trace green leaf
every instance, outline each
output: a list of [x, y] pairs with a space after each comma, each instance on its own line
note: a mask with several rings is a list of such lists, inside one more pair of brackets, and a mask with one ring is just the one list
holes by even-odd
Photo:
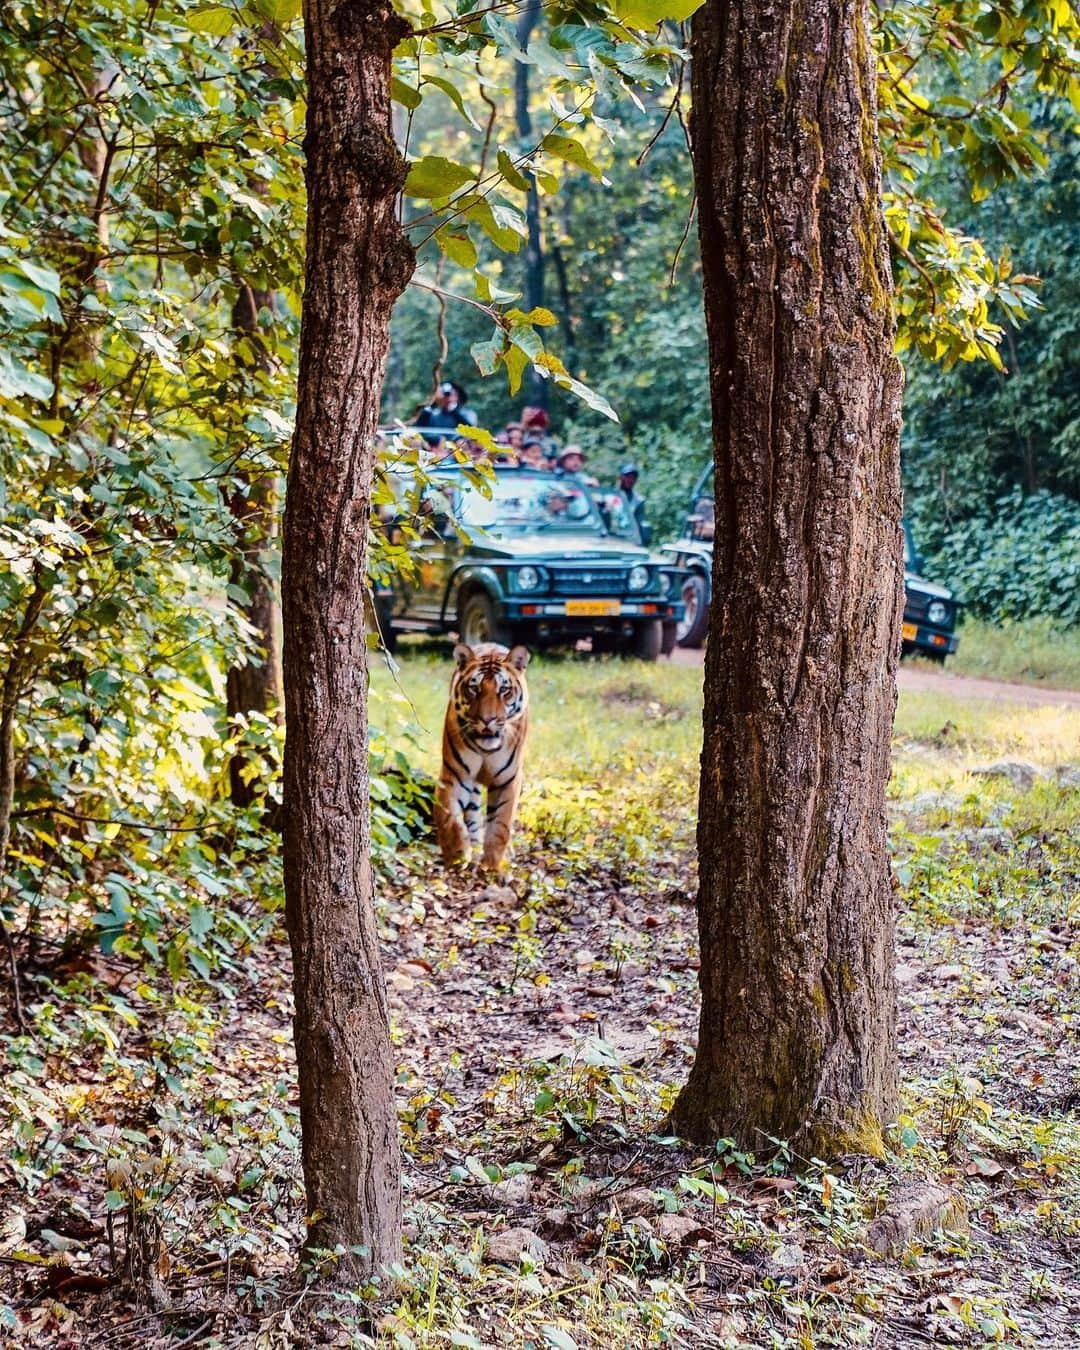
[[197, 904], [191, 909], [189, 921], [192, 933], [196, 938], [201, 938], [212, 929], [214, 922], [214, 915], [205, 905]]
[[570, 137], [556, 133], [550, 133], [543, 138], [542, 146], [545, 152], [557, 158], [584, 169], [598, 180], [602, 179], [602, 172], [579, 142]]
[[576, 1340], [565, 1331], [552, 1325], [544, 1325], [541, 1329], [549, 1347], [553, 1350], [578, 1350]]
[[417, 88], [406, 83], [395, 75], [391, 80], [391, 98], [411, 110], [415, 110], [422, 103], [422, 95]]
[[280, 27], [285, 27], [300, 15], [302, 7], [302, 0], [256, 0], [256, 6], [259, 12]]
[[37, 288], [59, 297], [61, 284], [59, 274], [50, 268], [33, 263], [25, 259], [18, 259], [15, 264], [24, 276]]
[[446, 256], [459, 265], [470, 270], [476, 266], [478, 258], [476, 247], [466, 235], [450, 233], [446, 228], [437, 231], [435, 237], [440, 248]]
[[523, 241], [524, 231], [516, 226], [521, 220], [520, 216], [506, 208], [496, 208], [485, 199], [477, 197], [462, 213], [464, 217], [476, 223], [492, 240], [501, 251], [508, 252], [515, 252], [519, 250]]
[[475, 172], [460, 163], [438, 156], [428, 156], [412, 163], [404, 189], [406, 195], [421, 198], [434, 198], [447, 196], [475, 180]]
[[499, 149], [497, 153], [497, 161], [499, 170], [505, 180], [513, 187], [522, 192], [528, 192], [531, 186], [530, 182], [519, 170], [515, 165], [511, 157], [506, 151]]
[[479, 341], [473, 344], [470, 350], [481, 375], [486, 377], [494, 373], [497, 368], [499, 361], [505, 347], [505, 336], [502, 330], [497, 327], [494, 331], [493, 336], [487, 341]]
[[543, 341], [538, 333], [527, 323], [518, 322], [511, 324], [509, 332], [509, 342], [519, 348], [533, 361], [544, 353]]
[[474, 129], [478, 129], [479, 125], [463, 98], [461, 92], [448, 80], [437, 76], [425, 75], [423, 83], [432, 85], [445, 94]]
[[228, 34], [234, 26], [237, 16], [233, 10], [224, 6], [211, 6], [196, 10], [187, 16], [188, 27], [193, 31], [215, 36], [222, 36]]

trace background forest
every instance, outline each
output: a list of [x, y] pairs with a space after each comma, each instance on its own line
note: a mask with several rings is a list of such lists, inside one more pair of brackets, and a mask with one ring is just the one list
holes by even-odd
[[[25, 1344], [296, 1344], [291, 1318], [316, 1298], [293, 1276], [303, 1216], [280, 859], [280, 687], [274, 648], [281, 498], [293, 427], [305, 225], [303, 56], [299, 0], [13, 0], [0, 10], [0, 953], [3, 964], [0, 1336]], [[902, 931], [906, 1099], [888, 1159], [832, 1168], [788, 1153], [689, 1155], [655, 1129], [689, 1061], [695, 993], [693, 820], [702, 682], [698, 670], [555, 658], [535, 671], [538, 702], [556, 711], [538, 734], [515, 890], [492, 885], [462, 899], [435, 867], [424, 821], [448, 662], [440, 647], [392, 667], [371, 656], [372, 841], [390, 986], [413, 1259], [394, 1312], [369, 1320], [370, 1288], [319, 1306], [329, 1340], [407, 1346], [863, 1345], [888, 1321], [961, 1344], [1066, 1344], [1080, 1307], [1073, 1271], [1080, 1220], [1075, 1071], [1059, 1052], [1063, 1019], [1076, 1014], [1077, 710], [904, 695], [890, 801]], [[404, 43], [395, 60], [395, 131], [415, 166], [401, 205], [421, 266], [395, 311], [382, 420], [409, 419], [442, 374], [466, 384], [482, 425], [497, 431], [526, 401], [546, 404], [557, 436], [583, 445], [604, 481], [633, 456], [660, 541], [678, 532], [688, 490], [710, 455], [707, 365], [689, 154], [685, 30], [643, 3], [614, 9], [652, 33], [625, 43], [593, 6], [414, 7], [426, 36]], [[1080, 18], [1068, 2], [875, 5], [886, 196], [906, 383], [903, 454], [906, 506], [930, 575], [963, 596], [970, 667], [1076, 681], [1080, 600], [1080, 314], [1076, 65]], [[975, 1230], [936, 1235], [889, 1268], [844, 1255], [892, 1184], [932, 1173], [969, 1188]], [[501, 174], [494, 203], [445, 204], [463, 160]], [[485, 1230], [544, 1235], [500, 1262]], [[409, 564], [373, 544], [374, 569]]]

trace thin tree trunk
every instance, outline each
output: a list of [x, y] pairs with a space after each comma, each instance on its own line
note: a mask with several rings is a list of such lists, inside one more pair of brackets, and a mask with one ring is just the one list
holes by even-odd
[[708, 0], [693, 20], [693, 146], [710, 355], [717, 517], [711, 638], [707, 654], [699, 830], [702, 1015], [697, 1057], [672, 1116], [678, 1129], [699, 1141], [730, 1135], [746, 1147], [768, 1147], [768, 1137], [788, 1138], [804, 1156], [881, 1149], [881, 1131], [896, 1101], [894, 926], [884, 807], [902, 600], [899, 458], [901, 373], [892, 351], [891, 280], [880, 208], [873, 65], [866, 5], [855, 0]]
[[[237, 546], [230, 565], [230, 582], [249, 596], [243, 614], [260, 639], [260, 658], [229, 669], [226, 684], [226, 710], [230, 722], [253, 712], [278, 717], [282, 707], [280, 606], [274, 583], [266, 569], [266, 554], [278, 546], [276, 476], [265, 472], [229, 494], [228, 505], [237, 525]], [[232, 313], [233, 331], [260, 345], [258, 333], [258, 310], [273, 306], [273, 293], [246, 285], [241, 285]], [[248, 807], [256, 797], [256, 783], [247, 769], [249, 757], [237, 754], [230, 762], [230, 798], [237, 807]]]
[[293, 953], [296, 1008], [294, 1027], [300, 1084], [303, 1161], [309, 1215], [308, 1247], [350, 1249], [339, 1265], [342, 1279], [353, 1279], [400, 1257], [400, 1164], [386, 998], [372, 901], [367, 750], [367, 678], [363, 600], [374, 443], [392, 307], [411, 275], [415, 258], [395, 218], [395, 199], [405, 180], [405, 166], [390, 134], [390, 64], [393, 47], [409, 30], [386, 0], [304, 0], [308, 69], [307, 182], [309, 210], [296, 429], [288, 477], [283, 550], [284, 667], [286, 711], [284, 864], [287, 920]]
[[[526, 176], [530, 184], [526, 202], [526, 217], [527, 235], [525, 257], [524, 297], [526, 311], [544, 305], [545, 289], [541, 210], [535, 176], [527, 171]], [[522, 150], [531, 149], [533, 128], [529, 104], [529, 65], [518, 61], [515, 71], [515, 117]], [[521, 8], [516, 29], [516, 39], [521, 49], [527, 49], [530, 38], [540, 19], [542, 10], [540, 0], [528, 0]], [[535, 406], [548, 407], [550, 382], [530, 370], [527, 380], [529, 402]]]
[[7, 859], [10, 841], [11, 820], [14, 805], [16, 768], [15, 737], [17, 707], [23, 694], [31, 661], [31, 639], [48, 596], [48, 590], [35, 572], [34, 585], [29, 595], [20, 625], [12, 640], [7, 667], [0, 682], [0, 932], [7, 951], [12, 984], [13, 1011], [19, 1028], [24, 1030], [25, 1024], [21, 1000], [20, 975], [13, 941], [2, 913], [2, 907], [7, 898]]

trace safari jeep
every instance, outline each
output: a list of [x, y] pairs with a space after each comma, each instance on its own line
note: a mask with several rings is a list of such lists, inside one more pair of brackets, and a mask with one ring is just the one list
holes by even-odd
[[376, 591], [376, 609], [385, 644], [391, 649], [398, 636], [408, 632], [438, 634], [455, 630], [468, 646], [491, 641], [537, 647], [575, 644], [580, 638], [591, 638], [593, 651], [623, 652], [654, 662], [665, 647], [665, 630], [673, 637], [683, 613], [681, 571], [673, 560], [648, 552], [610, 498], [597, 498], [572, 476], [520, 468], [496, 468], [489, 498], [460, 471], [441, 466], [433, 470], [421, 506], [421, 538], [414, 575], [399, 575]]

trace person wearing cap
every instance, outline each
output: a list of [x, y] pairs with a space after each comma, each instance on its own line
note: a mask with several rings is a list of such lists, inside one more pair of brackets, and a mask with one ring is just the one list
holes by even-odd
[[544, 452], [543, 443], [535, 437], [527, 437], [522, 444], [519, 452], [521, 465], [528, 468], [542, 470], [548, 468], [548, 462]]
[[443, 381], [438, 386], [430, 403], [424, 405], [416, 416], [413, 424], [421, 430], [426, 440], [440, 442], [447, 432], [453, 432], [462, 424], [475, 424], [470, 421], [471, 414], [462, 408], [464, 390], [450, 381]]
[[637, 466], [630, 461], [620, 467], [617, 493], [637, 523], [642, 542], [648, 545], [651, 535], [651, 527], [646, 519], [646, 502], [636, 489], [639, 473]]

